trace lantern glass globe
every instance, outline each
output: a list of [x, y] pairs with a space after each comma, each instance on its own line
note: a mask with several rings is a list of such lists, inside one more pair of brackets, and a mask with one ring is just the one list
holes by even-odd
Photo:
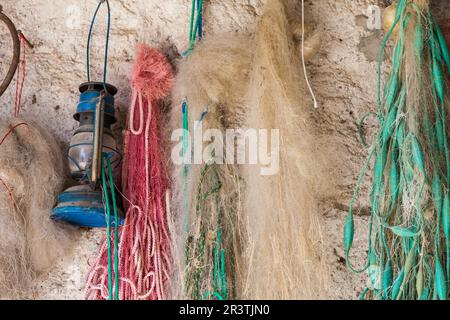
[[[75, 133], [70, 142], [69, 152], [68, 153], [69, 167], [72, 177], [76, 180], [86, 180], [89, 176], [92, 165], [92, 159], [93, 151], [92, 153], [93, 143], [93, 125], [86, 125], [80, 127]], [[120, 155], [117, 149], [117, 144], [110, 130], [105, 130], [103, 137], [103, 152], [112, 154], [112, 158], [111, 160], [112, 164], [117, 164], [120, 160]]]

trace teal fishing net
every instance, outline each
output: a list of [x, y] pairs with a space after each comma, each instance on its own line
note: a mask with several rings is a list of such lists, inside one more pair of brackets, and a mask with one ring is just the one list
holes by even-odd
[[[427, 0], [399, 0], [394, 23], [387, 35], [381, 49], [379, 67], [378, 110], [377, 114], [379, 129], [370, 148], [369, 156], [361, 172], [351, 203], [344, 230], [344, 243], [348, 268], [356, 273], [369, 272], [368, 286], [360, 298], [391, 300], [410, 299], [448, 299], [448, 281], [450, 274], [450, 162], [448, 142], [448, 89], [446, 78], [450, 61], [447, 45], [438, 25], [429, 8]], [[358, 268], [351, 261], [351, 252], [355, 230], [354, 225], [354, 207], [363, 181], [367, 173], [373, 163], [373, 178], [370, 194], [371, 211], [369, 228], [367, 260], [363, 266]], [[381, 64], [388, 41], [395, 42], [390, 73], [383, 86], [381, 79]]]

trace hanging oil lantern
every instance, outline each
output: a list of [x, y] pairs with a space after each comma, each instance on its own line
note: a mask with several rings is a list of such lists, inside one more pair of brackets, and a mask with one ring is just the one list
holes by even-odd
[[116, 166], [120, 163], [121, 157], [111, 130], [111, 125], [116, 122], [114, 104], [114, 96], [117, 92], [116, 87], [106, 83], [106, 93], [102, 82], [88, 82], [80, 85], [80, 100], [74, 118], [80, 123], [72, 138], [67, 154], [71, 176], [80, 184], [66, 189], [58, 198], [58, 204], [53, 211], [53, 218], [57, 220], [63, 220], [76, 225], [86, 227], [106, 227], [104, 201], [99, 183], [102, 163], [102, 154], [110, 157], [112, 166]]
[[[52, 217], [56, 220], [60, 220], [84, 227], [107, 227], [109, 231], [111, 224], [117, 226], [123, 223], [123, 216], [116, 202], [114, 180], [112, 176], [112, 167], [120, 165], [121, 156], [117, 148], [116, 142], [111, 131], [111, 127], [116, 121], [114, 103], [114, 97], [117, 92], [117, 88], [110, 84], [106, 83], [106, 77], [108, 54], [108, 45], [110, 29], [110, 9], [108, 0], [99, 2], [91, 23], [87, 45], [87, 81], [79, 86], [80, 98], [74, 118], [80, 123], [71, 140], [67, 155], [72, 178], [77, 181], [78, 185], [69, 188], [59, 195], [57, 205], [53, 210]], [[96, 82], [90, 81], [90, 67], [89, 58], [91, 37], [96, 16], [103, 2], [107, 4], [108, 14], [108, 25], [106, 38], [103, 82]], [[114, 208], [114, 219], [112, 219], [110, 208]]]

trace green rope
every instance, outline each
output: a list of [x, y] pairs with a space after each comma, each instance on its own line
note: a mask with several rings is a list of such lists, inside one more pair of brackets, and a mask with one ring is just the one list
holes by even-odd
[[105, 207], [106, 218], [107, 230], [107, 244], [108, 266], [108, 284], [109, 300], [113, 300], [113, 296], [112, 273], [112, 264], [111, 241], [111, 227], [110, 223], [111, 221], [110, 206], [109, 197], [107, 189], [107, 181], [105, 173], [105, 159], [106, 158], [102, 157], [102, 167], [101, 171], [102, 179], [102, 183], [104, 199]]
[[186, 198], [187, 192], [187, 182], [189, 174], [188, 151], [189, 153], [189, 131], [188, 118], [189, 120], [188, 111], [188, 104], [186, 98], [182, 105], [182, 126], [183, 130], [182, 141], [182, 157], [183, 161], [182, 176], [182, 183], [183, 205], [184, 227], [185, 232], [189, 232], [189, 224], [190, 226], [189, 217], [189, 199]]
[[365, 147], [369, 147], [364, 132], [364, 124], [365, 120], [371, 116], [377, 116], [377, 114], [373, 112], [368, 112], [362, 117], [358, 124], [358, 131], [360, 138], [361, 141], [364, 146]]
[[[106, 220], [107, 228], [107, 244], [108, 266], [108, 278], [109, 300], [113, 300], [113, 281], [112, 276], [114, 272], [114, 300], [119, 300], [119, 260], [118, 253], [119, 221], [117, 204], [116, 200], [114, 183], [110, 158], [108, 154], [102, 154], [102, 169], [101, 169], [103, 193], [105, 205]], [[111, 198], [113, 206], [114, 218], [114, 270], [113, 267], [111, 241], [112, 243], [111, 226], [111, 211], [107, 184], [108, 180], [105, 172], [105, 168], [107, 166], [109, 182], [109, 189], [111, 193]]]
[[[117, 204], [116, 200], [114, 183], [111, 164], [110, 156], [106, 154], [102, 154], [102, 165], [101, 174], [104, 200], [105, 204], [107, 230], [108, 262], [108, 278], [109, 300], [113, 300], [113, 282], [112, 278], [113, 270], [112, 263], [111, 240], [111, 217], [110, 204], [108, 192], [107, 181], [105, 170], [105, 166], [107, 166], [109, 181], [109, 189], [111, 193], [111, 198], [113, 206], [114, 218], [114, 277], [115, 275], [114, 282], [115, 292], [114, 299], [119, 301], [119, 274], [118, 241], [118, 231], [119, 221]], [[107, 28], [105, 45], [104, 58], [103, 87], [105, 95], [108, 93], [106, 88], [107, 72], [108, 57], [111, 22], [111, 14], [110, 5], [108, 0], [99, 1], [99, 2], [92, 18], [88, 35], [86, 54], [86, 63], [87, 79], [90, 83], [90, 47], [93, 30], [97, 15], [102, 4], [106, 2], [107, 8]]]
[[203, 0], [192, 0], [192, 4], [190, 21], [189, 28], [189, 47], [186, 51], [181, 54], [185, 57], [191, 53], [194, 48], [197, 37], [201, 40], [203, 33], [202, 27], [203, 23]]
[[[448, 299], [448, 279], [450, 275], [450, 157], [446, 124], [447, 90], [444, 74], [450, 63], [449, 53], [445, 40], [431, 12], [425, 12], [411, 0], [399, 0], [394, 23], [382, 43], [378, 67], [378, 87], [377, 91], [379, 130], [370, 150], [370, 154], [361, 171], [350, 205], [350, 209], [344, 227], [344, 243], [348, 269], [357, 273], [369, 271], [370, 285], [360, 298], [389, 299]], [[354, 235], [354, 223], [353, 208], [372, 159], [374, 163], [372, 185], [370, 194], [371, 210], [369, 228], [367, 260], [363, 267], [358, 269], [351, 263], [350, 256]], [[392, 68], [382, 93], [381, 69], [385, 48], [396, 27], [398, 32], [392, 60]], [[415, 70], [405, 70], [407, 50], [414, 50], [414, 57], [408, 54], [408, 59], [416, 58]], [[412, 84], [414, 89], [410, 89], [410, 78], [408, 72], [417, 75], [417, 81]], [[359, 130], [362, 142], [366, 142], [360, 125]]]
[[[189, 166], [187, 162], [189, 149], [188, 103], [186, 98], [182, 105], [182, 118], [183, 129], [182, 146], [183, 168], [182, 177], [183, 209], [185, 232], [189, 235], [185, 247], [185, 254], [186, 264], [190, 265], [194, 264], [193, 270], [188, 270], [185, 284], [188, 292], [192, 292], [192, 298], [197, 300], [201, 298], [204, 300], [214, 297], [219, 300], [225, 300], [228, 296], [226, 271], [225, 260], [225, 250], [223, 249], [221, 223], [223, 211], [219, 202], [218, 197], [221, 188], [221, 184], [214, 166], [207, 164], [203, 167], [197, 191], [196, 215], [199, 222], [200, 234], [197, 239], [190, 235], [189, 206], [189, 202], [186, 197], [187, 193], [187, 181], [189, 174]], [[186, 57], [191, 53], [194, 48], [197, 37], [201, 40], [203, 35], [203, 0], [192, 0], [191, 15], [189, 29], [189, 48], [182, 55]], [[208, 213], [204, 208], [207, 201], [215, 201], [216, 205], [220, 212], [216, 222], [217, 230], [216, 238], [212, 247], [208, 244], [207, 237], [208, 230], [204, 224], [212, 217], [204, 215]], [[200, 294], [202, 290], [200, 283], [204, 278], [208, 276], [206, 271], [207, 267], [212, 265], [213, 275], [212, 284], [213, 292], [205, 290], [201, 296]], [[211, 186], [207, 193], [203, 191], [205, 180], [210, 170], [215, 178], [216, 184]], [[207, 112], [201, 113], [200, 122], [202, 121]], [[208, 253], [212, 249], [212, 256]]]
[[190, 19], [190, 23], [189, 38], [190, 46], [188, 47], [191, 47], [191, 43], [194, 35], [194, 20], [196, 9], [196, 1], [194, 0], [192, 2], [191, 16]]
[[[214, 297], [219, 300], [226, 300], [228, 296], [225, 255], [225, 251], [223, 247], [221, 226], [223, 217], [223, 209], [220, 203], [219, 194], [222, 187], [214, 164], [207, 164], [201, 169], [200, 180], [197, 189], [197, 198], [196, 211], [197, 219], [200, 224], [199, 228], [200, 232], [196, 240], [193, 235], [189, 237], [190, 241], [186, 244], [186, 263], [195, 266], [189, 270], [186, 279], [186, 285], [188, 292], [192, 292], [191, 298], [196, 300], [200, 299], [205, 300]], [[206, 207], [207, 203], [211, 204], [218, 209], [218, 215], [213, 225], [217, 228], [215, 239], [208, 240], [208, 234], [210, 230], [207, 223], [211, 218]], [[210, 284], [214, 291], [204, 290], [201, 280], [208, 278], [210, 274], [209, 269], [212, 266], [212, 278], [206, 282]], [[206, 192], [202, 189], [208, 188]]]
[[118, 254], [119, 250], [118, 246], [119, 238], [119, 220], [117, 204], [116, 199], [114, 181], [113, 176], [110, 156], [106, 156], [107, 165], [108, 169], [109, 184], [110, 188], [112, 201], [113, 205], [114, 215], [114, 265], [115, 271], [114, 269], [115, 281], [115, 300], [119, 300], [119, 258]]
[[93, 29], [98, 12], [102, 4], [105, 2], [107, 6], [107, 29], [105, 45], [104, 60], [104, 65], [103, 84], [105, 93], [107, 92], [106, 88], [107, 70], [108, 57], [109, 43], [110, 34], [111, 18], [110, 5], [108, 0], [103, 1], [99, 1], [91, 21], [88, 37], [86, 55], [87, 67], [86, 65], [87, 71], [87, 81], [90, 82], [90, 46], [93, 30]]

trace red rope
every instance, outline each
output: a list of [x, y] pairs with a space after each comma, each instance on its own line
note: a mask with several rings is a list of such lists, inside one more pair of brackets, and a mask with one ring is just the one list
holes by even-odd
[[1, 146], [8, 136], [18, 127], [22, 125], [28, 126], [28, 124], [24, 122], [17, 124], [10, 129], [5, 135], [0, 142], [0, 146]]
[[[123, 182], [124, 195], [131, 202], [124, 207], [128, 208], [124, 226], [120, 228], [119, 243], [119, 265], [120, 279], [119, 294], [120, 300], [162, 300], [166, 298], [170, 279], [170, 240], [167, 228], [167, 222], [165, 202], [165, 195], [168, 185], [164, 162], [161, 156], [160, 112], [157, 106], [153, 107], [150, 102], [144, 101], [143, 114], [135, 118], [135, 126], [140, 118], [147, 119], [140, 123], [146, 128], [138, 136], [128, 131], [125, 140], [125, 150], [133, 150], [132, 154], [125, 151]], [[108, 280], [106, 239], [104, 239], [97, 259], [88, 276], [85, 292], [85, 298], [97, 300], [108, 299]]]
[[[13, 193], [12, 191], [3, 179], [0, 176], [0, 181], [3, 185], [7, 192], [12, 204], [14, 208], [18, 209], [18, 207], [13, 195]], [[20, 123], [19, 123], [10, 128], [10, 129], [3, 137], [0, 142], [0, 146], [1, 146], [9, 135], [18, 127], [22, 125], [28, 126], [28, 124], [24, 122]]]
[[21, 102], [23, 91], [24, 84], [26, 75], [26, 47], [29, 46], [29, 43], [25, 37], [22, 33], [19, 33], [20, 42], [21, 44], [22, 55], [21, 64], [21, 68], [19, 65], [17, 68], [16, 91], [15, 103], [14, 112], [14, 116], [17, 117], [19, 116], [21, 106]]
[[0, 176], [0, 181], [3, 185], [6, 190], [7, 194], [8, 193], [10, 200], [12, 204], [15, 209], [18, 209], [18, 206], [14, 198], [13, 192], [12, 191], [3, 179]]
[[[166, 169], [166, 160], [163, 156], [161, 111], [156, 102], [168, 95], [173, 81], [172, 69], [165, 56], [156, 50], [144, 45], [140, 45], [134, 67], [132, 79], [133, 97], [128, 114], [128, 130], [125, 135], [124, 152], [124, 163], [122, 169], [122, 184], [124, 197], [127, 201], [125, 208], [127, 212], [124, 226], [120, 228], [119, 243], [119, 300], [162, 300], [166, 298], [171, 280], [171, 242], [169, 236], [165, 197], [168, 190], [169, 182]], [[104, 241], [97, 259], [88, 276], [85, 292], [86, 299], [108, 299], [108, 278], [106, 241]]]

